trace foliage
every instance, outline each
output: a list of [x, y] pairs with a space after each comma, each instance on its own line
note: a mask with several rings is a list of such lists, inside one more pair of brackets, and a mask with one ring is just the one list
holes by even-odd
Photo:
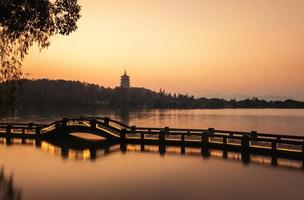
[[[118, 87], [113, 89], [111, 88], [105, 88], [94, 84], [90, 84], [77, 81], [51, 80], [45, 79], [38, 80], [21, 80], [21, 93], [13, 95], [14, 99], [6, 100], [11, 102], [14, 101], [16, 105], [23, 106], [95, 106], [120, 108], [125, 108], [129, 107], [136, 108], [211, 108], [215, 109], [220, 108], [304, 108], [304, 102], [294, 101], [295, 100], [277, 101], [269, 101], [261, 100], [256, 98], [240, 100], [228, 100], [216, 98], [195, 98], [192, 96], [180, 94], [173, 94], [167, 93], [163, 90], [157, 92], [142, 88], [137, 88], [123, 89]], [[0, 84], [0, 89], [4, 90], [8, 86], [4, 83]]]
[[0, 81], [9, 81], [19, 79], [22, 75], [22, 62], [24, 58], [28, 53], [30, 47], [36, 43], [40, 49], [44, 49], [50, 45], [49, 38], [55, 34], [68, 35], [77, 29], [77, 22], [80, 17], [80, 7], [77, 2], [77, 0], [57, 0], [53, 1], [45, 0], [1, 0], [0, 3]]

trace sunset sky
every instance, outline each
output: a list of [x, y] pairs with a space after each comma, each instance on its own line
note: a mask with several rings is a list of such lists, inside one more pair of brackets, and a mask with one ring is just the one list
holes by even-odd
[[263, 95], [284, 96], [304, 100], [304, 0], [299, 0], [80, 0], [82, 11], [78, 30], [67, 37], [57, 36], [51, 38], [51, 46], [41, 52], [36, 48], [32, 48], [24, 63], [25, 72], [29, 73], [29, 78], [42, 78], [76, 80], [99, 84], [108, 87], [116, 87], [119, 83], [119, 78], [125, 68], [131, 77], [131, 85], [158, 90], [162, 88], [169, 92], [175, 92], [193, 94], [197, 96], [240, 95], [265, 96]]

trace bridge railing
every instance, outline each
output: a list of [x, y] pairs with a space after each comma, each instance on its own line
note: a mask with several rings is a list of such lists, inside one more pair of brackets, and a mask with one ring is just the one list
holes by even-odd
[[42, 129], [43, 125], [41, 124], [27, 123], [29, 124], [21, 123], [15, 123], [17, 124], [9, 123], [1, 123], [0, 126], [0, 134], [4, 134], [8, 136], [12, 134], [20, 135], [23, 134], [39, 134], [41, 129]]
[[242, 148], [248, 149], [252, 147], [266, 148], [274, 150], [287, 149], [304, 152], [304, 136], [299, 136], [274, 134], [260, 133], [256, 131], [246, 132], [221, 130], [217, 130], [212, 128], [206, 129], [192, 129], [172, 128], [166, 127], [162, 128], [140, 127], [126, 125], [118, 121], [109, 118], [89, 117], [83, 117], [79, 118], [67, 118], [48, 124], [38, 124], [30, 123], [26, 124], [18, 123], [15, 124], [11, 123], [0, 123], [0, 133], [11, 134], [43, 134], [63, 128], [73, 126], [85, 126], [94, 129], [100, 129], [106, 132], [113, 134], [122, 139], [151, 140], [156, 140], [160, 142], [173, 141], [202, 143], [202, 145], [217, 144], [232, 146], [242, 146]]
[[191, 129], [169, 128], [170, 127], [160, 128], [138, 127], [132, 126], [130, 130], [126, 130], [126, 138], [133, 139], [139, 139], [143, 140], [147, 139], [163, 141], [173, 141], [188, 142], [190, 141], [203, 143], [203, 145], [214, 144], [218, 144], [234, 146], [241, 146], [248, 149], [252, 147], [257, 148], [262, 148], [271, 149], [275, 151], [280, 150], [287, 150], [299, 152], [304, 152], [304, 136], [280, 135], [263, 133], [259, 133], [255, 131], [248, 132], [232, 131], [220, 130], [216, 130], [212, 128], [206, 129]]

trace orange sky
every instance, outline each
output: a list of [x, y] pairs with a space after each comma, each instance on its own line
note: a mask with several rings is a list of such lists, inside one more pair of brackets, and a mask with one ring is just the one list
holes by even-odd
[[298, 0], [129, 0], [79, 0], [82, 7], [82, 17], [79, 23], [79, 30], [68, 37], [55, 36], [51, 40], [51, 46], [40, 53], [37, 48], [32, 48], [29, 55], [25, 60], [24, 67], [30, 78], [43, 78], [77, 80], [113, 87], [119, 85], [119, 78], [125, 67], [131, 78], [131, 86], [141, 86], [152, 89], [163, 88], [167, 91], [193, 94], [198, 96], [218, 94], [222, 96], [240, 94], [259, 96], [265, 95], [286, 96], [304, 100], [303, 88], [304, 84], [304, 0]]

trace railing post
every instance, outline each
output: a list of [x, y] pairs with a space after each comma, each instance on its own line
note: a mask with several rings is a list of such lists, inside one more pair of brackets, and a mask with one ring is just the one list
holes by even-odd
[[38, 124], [36, 127], [35, 133], [36, 135], [40, 135], [41, 131], [41, 128]]
[[208, 146], [209, 142], [209, 132], [203, 132], [202, 135], [201, 141], [202, 143], [203, 148], [204, 147]]
[[214, 135], [215, 131], [215, 129], [213, 128], [208, 128], [208, 143], [210, 139], [210, 136]]
[[213, 135], [215, 131], [215, 129], [213, 128], [208, 128], [208, 131], [210, 135]]
[[12, 130], [12, 125], [7, 125], [6, 128], [6, 134], [9, 135], [11, 134]]
[[146, 134], [142, 133], [140, 135], [142, 141], [143, 139], [144, 141], [145, 137], [144, 135]]
[[96, 119], [92, 119], [91, 118], [90, 123], [91, 128], [96, 128], [97, 122], [97, 120]]
[[257, 138], [257, 131], [251, 131], [250, 136], [251, 137], [253, 138]]
[[61, 124], [60, 123], [56, 123], [55, 126], [56, 131], [57, 130], [61, 129]]
[[28, 126], [30, 128], [32, 128], [34, 125], [34, 123], [29, 123]]
[[6, 143], [7, 145], [11, 145], [12, 143], [11, 139], [12, 127], [11, 125], [7, 125], [6, 128]]
[[131, 126], [131, 132], [134, 133], [136, 129], [136, 126]]
[[244, 134], [241, 141], [242, 147], [244, 150], [249, 150], [250, 144], [249, 146], [250, 138], [248, 134]]
[[164, 143], [165, 141], [165, 133], [166, 135], [165, 130], [160, 130], [159, 135], [159, 141], [160, 143]]
[[168, 133], [170, 132], [170, 128], [169, 127], [165, 127], [164, 130], [167, 134]]
[[126, 134], [127, 130], [125, 129], [121, 129], [120, 138], [123, 142], [126, 138]]
[[185, 142], [185, 134], [183, 133], [181, 133], [181, 142]]
[[62, 128], [65, 129], [68, 125], [68, 120], [70, 119], [66, 118], [63, 118], [62, 121]]
[[223, 136], [223, 145], [227, 145], [228, 138], [225, 136]]
[[109, 126], [110, 118], [106, 117], [105, 119], [104, 117], [104, 124], [108, 126]]
[[166, 127], [164, 128], [164, 132], [165, 136], [164, 134], [164, 140], [166, 140], [166, 136], [170, 133], [170, 128], [168, 127]]
[[277, 150], [277, 141], [275, 140], [274, 139], [271, 143], [273, 153], [274, 152]]

